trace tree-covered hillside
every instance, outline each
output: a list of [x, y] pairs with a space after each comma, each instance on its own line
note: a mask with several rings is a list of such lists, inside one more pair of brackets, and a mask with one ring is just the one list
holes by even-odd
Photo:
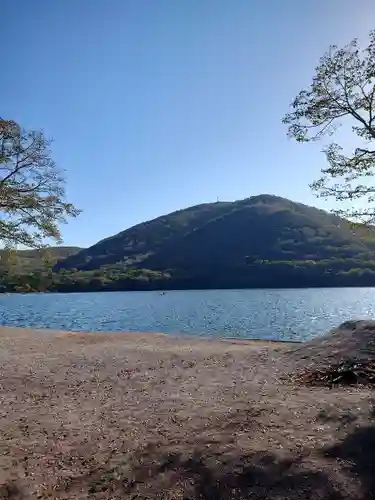
[[79, 247], [61, 246], [57, 246], [55, 247], [49, 247], [45, 249], [36, 249], [12, 251], [4, 250], [0, 250], [0, 268], [13, 268], [15, 272], [32, 272], [56, 264], [57, 262], [67, 258], [81, 250]]
[[271, 195], [260, 195], [240, 201], [208, 204], [200, 205], [176, 212], [133, 227], [104, 240], [87, 249], [83, 250], [59, 263], [60, 268], [97, 269], [104, 265], [121, 264], [125, 267], [161, 270], [190, 270], [215, 267], [217, 270], [228, 265], [245, 266], [256, 260], [282, 261], [287, 260], [321, 260], [335, 258], [371, 258], [375, 249], [374, 233], [362, 228], [355, 229], [347, 222], [323, 211]]
[[53, 268], [43, 259], [41, 268], [26, 266], [13, 268], [3, 274], [2, 283], [5, 291], [62, 291], [141, 290], [187, 288], [240, 288], [338, 286], [375, 286], [375, 231], [369, 228], [351, 225], [346, 221], [321, 210], [275, 196], [261, 195], [238, 201], [198, 205], [140, 224], [106, 239], [87, 249], [81, 250], [60, 260]]
[[204, 204], [177, 211], [140, 224], [105, 239], [67, 259], [59, 264], [60, 268], [97, 269], [104, 265], [111, 265], [121, 263], [128, 267], [138, 267], [149, 256], [163, 249], [166, 243], [191, 232], [224, 213], [232, 203], [222, 203]]

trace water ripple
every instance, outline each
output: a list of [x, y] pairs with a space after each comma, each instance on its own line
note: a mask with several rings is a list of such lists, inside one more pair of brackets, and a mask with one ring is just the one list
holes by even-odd
[[78, 331], [132, 331], [178, 333], [206, 336], [293, 340], [302, 340], [325, 333], [331, 328], [348, 319], [371, 318], [375, 317], [375, 288], [345, 288], [341, 289], [264, 290], [220, 290], [198, 291], [173, 291], [162, 295], [158, 292], [129, 292], [70, 294], [26, 294], [0, 295], [0, 324], [4, 326], [34, 327]]

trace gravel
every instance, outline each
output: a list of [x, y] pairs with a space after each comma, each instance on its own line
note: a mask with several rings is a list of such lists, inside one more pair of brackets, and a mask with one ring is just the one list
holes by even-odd
[[[0, 499], [212, 499], [375, 499], [375, 472], [373, 450], [375, 445], [374, 402], [372, 387], [304, 387], [287, 381], [286, 376], [310, 366], [320, 366], [353, 354], [369, 358], [372, 354], [372, 328], [356, 324], [355, 328], [344, 327], [324, 338], [300, 345], [273, 342], [217, 341], [153, 334], [70, 333], [0, 328]], [[353, 336], [361, 327], [362, 339]]]

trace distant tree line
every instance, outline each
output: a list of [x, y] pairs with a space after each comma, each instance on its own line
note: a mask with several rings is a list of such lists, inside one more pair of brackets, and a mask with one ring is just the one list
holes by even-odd
[[245, 266], [232, 264], [220, 269], [205, 267], [200, 270], [194, 269], [161, 272], [145, 269], [125, 269], [120, 266], [106, 266], [97, 270], [62, 269], [55, 272], [51, 266], [29, 272], [18, 272], [10, 266], [8, 270], [2, 269], [0, 277], [1, 292], [79, 292], [135, 290], [198, 289], [223, 288], [291, 288], [320, 287], [375, 286], [375, 260], [351, 259], [332, 259], [317, 261], [308, 260], [302, 261], [276, 261], [258, 260], [254, 261], [250, 260]]

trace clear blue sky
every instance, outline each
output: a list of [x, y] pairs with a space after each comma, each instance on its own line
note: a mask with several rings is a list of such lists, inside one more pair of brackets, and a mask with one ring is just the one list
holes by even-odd
[[0, 115], [30, 128], [41, 128], [54, 139], [53, 154], [57, 163], [67, 171], [69, 198], [85, 212], [62, 229], [65, 244], [86, 246], [137, 223], [174, 210], [203, 202], [239, 199], [261, 193], [272, 193], [311, 204], [318, 204], [307, 184], [317, 176], [324, 160], [319, 147], [297, 144], [287, 139], [281, 120], [296, 93], [309, 84], [317, 61], [331, 43], [344, 44], [356, 36], [363, 38], [375, 23], [375, 4], [374, 0], [92, 0], [3, 0], [1, 7], [1, 30], [2, 48], [0, 90]]

